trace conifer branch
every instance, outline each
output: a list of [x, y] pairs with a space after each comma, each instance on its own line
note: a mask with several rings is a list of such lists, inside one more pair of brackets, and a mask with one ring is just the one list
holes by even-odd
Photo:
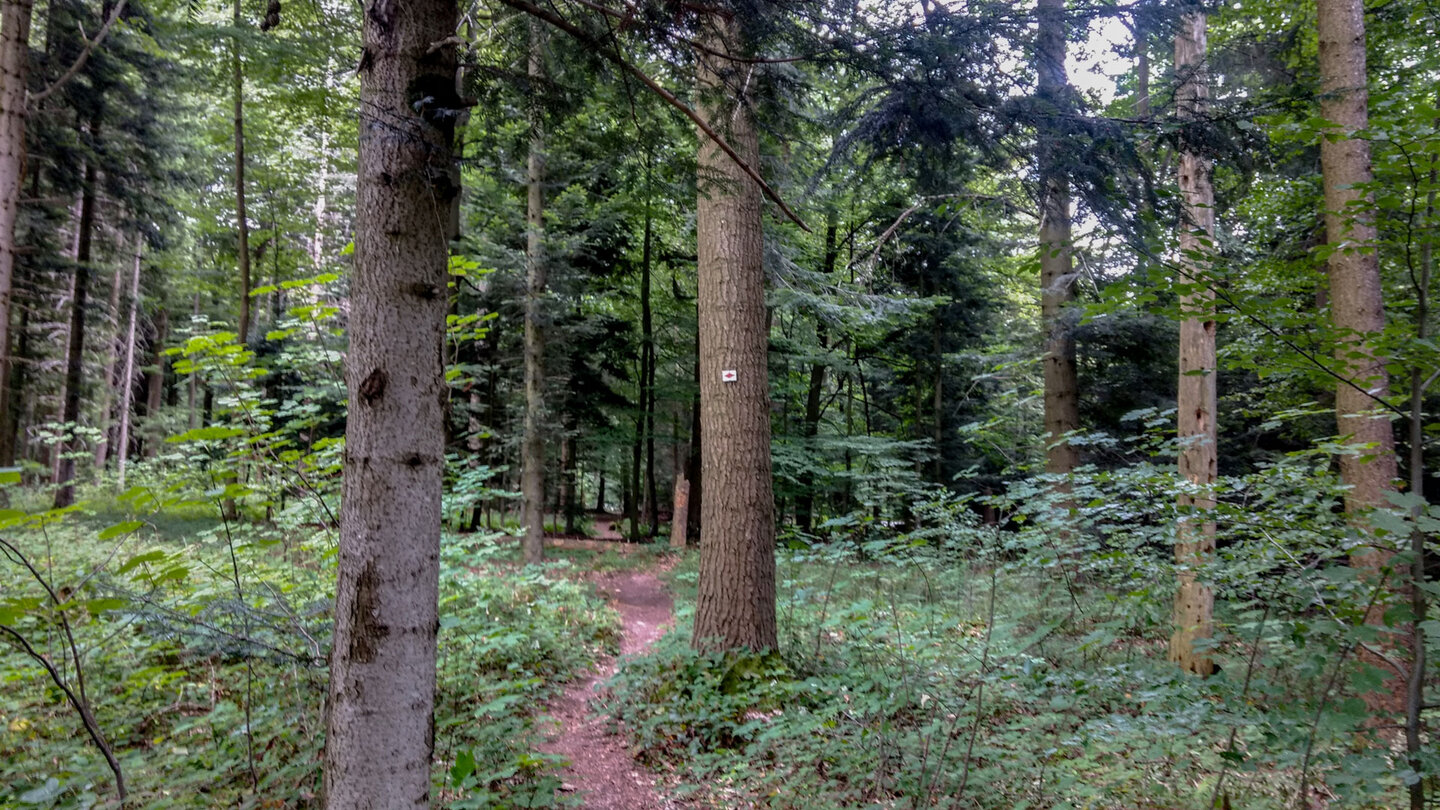
[[85, 46], [72, 65], [52, 83], [39, 93], [31, 97], [30, 102], [37, 105], [46, 99], [72, 78], [83, 68], [92, 52], [101, 44], [126, 8], [127, 0], [119, 1], [94, 38], [87, 41]]
[[790, 208], [773, 188], [759, 175], [758, 171], [740, 156], [729, 143], [692, 108], [620, 54], [574, 24], [555, 13], [523, 0], [500, 0], [505, 5], [538, 18], [552, 25], [592, 48], [596, 54], [611, 62], [636, 78], [663, 100], [683, 114], [748, 176], [757, 184], [767, 198], [777, 205], [786, 216], [806, 233], [813, 233], [808, 225]]

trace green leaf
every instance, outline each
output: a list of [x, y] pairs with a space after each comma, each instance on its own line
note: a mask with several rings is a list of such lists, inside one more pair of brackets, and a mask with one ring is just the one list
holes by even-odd
[[457, 756], [455, 765], [451, 768], [452, 784], [457, 787], [476, 770], [476, 761], [472, 751], [464, 748]]
[[98, 539], [103, 541], [111, 539], [121, 535], [129, 534], [141, 528], [144, 524], [140, 521], [130, 520], [132, 521], [124, 521], [107, 527], [99, 532]]
[[20, 794], [17, 798], [23, 804], [37, 805], [49, 803], [63, 792], [59, 780], [54, 777], [50, 777], [40, 786]]
[[117, 574], [123, 574], [128, 572], [141, 565], [166, 559], [168, 555], [165, 551], [155, 550], [131, 557], [117, 569]]
[[180, 443], [194, 441], [217, 440], [243, 435], [245, 431], [240, 428], [220, 426], [208, 426], [210, 427], [195, 428], [167, 438], [167, 442]]

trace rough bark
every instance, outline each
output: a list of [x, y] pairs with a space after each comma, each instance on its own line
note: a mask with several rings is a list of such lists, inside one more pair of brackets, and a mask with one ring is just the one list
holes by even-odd
[[[697, 222], [700, 398], [701, 402], [703, 504], [700, 571], [693, 638], [699, 648], [767, 650], [776, 647], [774, 524], [770, 437], [762, 217], [760, 188], [710, 140], [702, 138], [699, 149]], [[759, 166], [759, 143], [751, 108], [743, 98], [752, 67], [726, 58], [742, 42], [739, 20], [723, 13], [711, 13], [701, 21], [701, 51], [697, 52], [697, 100], [701, 115], [750, 166]], [[734, 371], [734, 381], [726, 381], [721, 374]]]
[[[11, 403], [11, 308], [18, 249], [16, 227], [25, 160], [26, 99], [29, 61], [29, 35], [34, 0], [5, 0], [0, 5], [0, 404]], [[7, 422], [0, 431], [0, 466], [11, 467], [15, 460], [15, 410], [7, 408]]]
[[[68, 439], [61, 445], [54, 508], [59, 509], [74, 504], [75, 457], [81, 444], [74, 434], [80, 419], [81, 389], [84, 382], [83, 371], [86, 316], [95, 215], [97, 170], [92, 159], [86, 165], [78, 220], [66, 364], [65, 387], [61, 420], [67, 427]], [[98, 124], [92, 121], [90, 128], [91, 139], [98, 137]]]
[[443, 212], [458, 191], [451, 172], [454, 123], [461, 102], [456, 92], [456, 0], [370, 1], [364, 14], [352, 311], [346, 371], [348, 407], [339, 564], [324, 770], [325, 807], [334, 809], [428, 807], [434, 738], [433, 719], [445, 397], [442, 356], [447, 296], [448, 242]]
[[[1173, 605], [1174, 632], [1170, 640], [1169, 658], [1187, 671], [1207, 676], [1215, 671], [1209, 653], [1195, 650], [1195, 641], [1211, 638], [1214, 595], [1210, 585], [1197, 577], [1197, 570], [1211, 561], [1215, 552], [1214, 487], [1217, 475], [1217, 397], [1215, 295], [1208, 279], [1215, 224], [1210, 160], [1186, 148], [1180, 154], [1177, 178], [1182, 206], [1178, 287], [1181, 310], [1177, 407], [1179, 448], [1178, 469], [1186, 488], [1176, 496], [1181, 512], [1174, 551], [1179, 581]], [[1181, 82], [1176, 94], [1177, 114], [1183, 119], [1196, 119], [1207, 113], [1209, 93], [1205, 70], [1206, 48], [1206, 15], [1191, 12], [1183, 17], [1175, 42], [1175, 66]]]
[[237, 264], [240, 288], [240, 306], [237, 330], [239, 343], [244, 344], [248, 339], [251, 316], [251, 288], [249, 234], [246, 199], [245, 147], [243, 104], [244, 78], [239, 33], [242, 22], [240, 0], [233, 0], [233, 23], [235, 34], [232, 52], [233, 135], [234, 139], [234, 190], [236, 202], [237, 246]]
[[[532, 99], [527, 177], [527, 213], [526, 292], [524, 318], [524, 371], [525, 405], [521, 464], [522, 472], [521, 487], [524, 535], [523, 551], [526, 564], [538, 564], [543, 560], [544, 482], [545, 447], [543, 434], [544, 398], [544, 338], [542, 304], [547, 285], [545, 260], [543, 254], [543, 209], [544, 141], [537, 100]], [[542, 23], [531, 18], [528, 72], [533, 85], [544, 79]]]
[[[1073, 271], [1069, 179], [1063, 167], [1063, 125], [1048, 121], [1037, 128], [1037, 143], [1040, 189], [1040, 223], [1038, 235], [1041, 276], [1041, 319], [1044, 344], [1043, 372], [1044, 390], [1043, 401], [1047, 473], [1068, 474], [1078, 465], [1078, 452], [1064, 437], [1079, 427], [1076, 351], [1068, 310], [1075, 297], [1075, 275]], [[1040, 0], [1037, 9], [1037, 71], [1039, 96], [1045, 111], [1055, 115], [1067, 108], [1068, 82], [1066, 71], [1066, 29], [1064, 0]]]
[[[1337, 368], [1355, 385], [1340, 383], [1336, 390], [1337, 431], [1349, 445], [1363, 449], [1340, 457], [1340, 475], [1347, 486], [1346, 511], [1355, 513], [1384, 504], [1398, 474], [1390, 420], [1376, 412], [1375, 396], [1384, 396], [1390, 387], [1383, 360], [1373, 348], [1385, 321], [1378, 257], [1374, 247], [1377, 237], [1373, 201], [1363, 187], [1372, 181], [1369, 141], [1349, 135], [1368, 126], [1365, 35], [1361, 0], [1321, 0], [1317, 1], [1321, 84], [1321, 116], [1337, 128], [1320, 142], [1327, 242], [1334, 248], [1328, 260], [1331, 318], [1340, 342], [1336, 349]], [[1358, 555], [1366, 566], [1379, 568], [1390, 554], [1369, 550]]]

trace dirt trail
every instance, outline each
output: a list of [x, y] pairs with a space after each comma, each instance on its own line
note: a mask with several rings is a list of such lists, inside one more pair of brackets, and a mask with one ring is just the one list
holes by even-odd
[[[565, 788], [581, 795], [582, 806], [591, 810], [669, 810], [675, 806], [661, 795], [652, 776], [635, 762], [624, 739], [607, 730], [608, 720], [591, 714], [588, 703], [602, 683], [616, 671], [615, 659], [602, 660], [596, 673], [572, 685], [562, 696], [551, 703], [549, 713], [559, 726], [540, 748], [542, 752], [561, 755], [572, 763], [560, 773]], [[629, 656], [641, 652], [658, 640], [671, 620], [671, 600], [654, 574], [642, 572], [616, 572], [603, 575], [596, 584], [600, 591], [608, 596], [622, 616], [621, 654]]]

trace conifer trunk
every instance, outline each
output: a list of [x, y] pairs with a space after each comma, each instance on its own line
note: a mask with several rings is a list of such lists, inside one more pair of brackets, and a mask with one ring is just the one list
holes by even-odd
[[13, 466], [16, 456], [16, 410], [7, 406], [11, 403], [11, 308], [18, 251], [17, 228], [19, 202], [25, 162], [25, 134], [30, 28], [34, 0], [5, 0], [0, 5], [0, 406], [5, 406], [4, 422], [0, 426], [0, 467]]
[[[1178, 179], [1181, 198], [1179, 299], [1181, 308], [1178, 392], [1179, 473], [1186, 488], [1176, 496], [1181, 512], [1174, 551], [1178, 575], [1178, 586], [1173, 607], [1174, 632], [1170, 640], [1169, 658], [1189, 672], [1207, 676], [1213, 673], [1215, 664], [1207, 652], [1195, 650], [1195, 641], [1211, 638], [1214, 595], [1209, 585], [1197, 577], [1196, 568], [1211, 562], [1215, 552], [1214, 491], [1218, 468], [1215, 297], [1209, 276], [1209, 256], [1212, 252], [1215, 223], [1209, 159], [1187, 148], [1180, 153]], [[1181, 83], [1175, 95], [1180, 118], [1197, 119], [1207, 114], [1209, 94], [1206, 72], [1206, 19], [1203, 13], [1184, 14], [1175, 42], [1175, 64]]]
[[[642, 324], [642, 368], [643, 384], [642, 389], [645, 447], [644, 488], [649, 534], [653, 538], [658, 534], [659, 510], [656, 488], [655, 459], [656, 357], [651, 300], [653, 223], [649, 199], [647, 198], [642, 250], [642, 273], [641, 296]], [[647, 187], [649, 169], [647, 164]]]
[[240, 306], [237, 330], [237, 342], [243, 345], [248, 341], [251, 312], [251, 277], [248, 221], [247, 217], [243, 99], [244, 81], [239, 34], [242, 22], [240, 0], [234, 0], [233, 11], [234, 40], [232, 54], [233, 131], [234, 143], [234, 190], [236, 201], [237, 235], [237, 265], [240, 287]]
[[[95, 214], [95, 189], [97, 174], [93, 159], [86, 164], [78, 222], [66, 364], [65, 389], [61, 419], [66, 425], [69, 438], [61, 445], [54, 508], [59, 509], [74, 504], [75, 457], [80, 443], [76, 435], [80, 418], [81, 388], [83, 384], [83, 366], [85, 335], [85, 317], [88, 304], [88, 292]], [[93, 120], [89, 128], [91, 139], [99, 139], [99, 125]]]
[[447, 299], [448, 227], [442, 212], [459, 191], [453, 175], [452, 148], [457, 111], [455, 32], [459, 14], [455, 0], [369, 1], [364, 13], [352, 309], [346, 372], [348, 403], [339, 562], [324, 771], [325, 808], [427, 808], [431, 785], [444, 427], [443, 345]]
[[123, 282], [123, 265], [117, 264], [114, 270], [106, 314], [110, 320], [108, 358], [104, 368], [104, 379], [101, 386], [100, 405], [98, 409], [97, 426], [102, 432], [95, 448], [93, 463], [96, 476], [104, 472], [115, 438], [115, 426], [112, 422], [113, 400], [118, 379], [121, 349], [119, 338], [121, 319], [119, 310], [121, 301], [121, 286]]
[[[1041, 220], [1038, 234], [1041, 275], [1041, 316], [1044, 345], [1043, 371], [1046, 471], [1053, 474], [1068, 474], [1078, 465], [1078, 452], [1064, 437], [1079, 427], [1078, 392], [1075, 342], [1067, 312], [1075, 297], [1075, 275], [1073, 271], [1069, 181], [1063, 165], [1063, 125], [1048, 121], [1037, 128]], [[1056, 116], [1069, 107], [1067, 97], [1065, 0], [1039, 0], [1037, 11], [1037, 75], [1042, 114]]]
[[[1336, 349], [1337, 368], [1355, 385], [1342, 383], [1337, 386], [1336, 409], [1338, 432], [1350, 445], [1367, 448], [1358, 453], [1340, 455], [1340, 474], [1347, 487], [1346, 512], [1356, 513], [1385, 504], [1398, 472], [1390, 420], [1378, 412], [1374, 394], [1384, 398], [1390, 386], [1383, 360], [1373, 346], [1386, 322], [1376, 247], [1377, 234], [1372, 199], [1362, 188], [1372, 181], [1369, 141], [1349, 136], [1368, 125], [1365, 35], [1362, 0], [1317, 0], [1321, 84], [1321, 116], [1338, 127], [1337, 136], [1320, 138], [1327, 242], [1335, 248], [1328, 260], [1331, 318], [1340, 342]], [[1367, 549], [1357, 554], [1357, 562], [1376, 570], [1388, 560], [1390, 553]]]
[[[546, 289], [546, 268], [543, 253], [543, 215], [544, 141], [537, 98], [532, 97], [527, 175], [527, 214], [526, 292], [524, 319], [524, 370], [525, 404], [521, 468], [522, 472], [521, 488], [524, 535], [523, 552], [526, 564], [538, 564], [543, 561], [544, 481], [545, 446], [542, 433], [544, 410], [544, 337], [541, 305]], [[531, 18], [528, 72], [532, 84], [543, 81], [543, 29], [540, 20]]]
[[139, 301], [140, 280], [143, 244], [143, 237], [137, 233], [134, 247], [127, 335], [125, 345], [125, 358], [119, 384], [121, 393], [117, 445], [116, 449], [118, 486], [121, 490], [125, 490], [126, 470], [129, 451], [129, 435], [132, 418], [132, 408], [134, 367]]
[[[692, 642], [699, 648], [767, 650], [777, 647], [775, 604], [775, 530], [770, 443], [767, 316], [764, 297], [763, 238], [760, 188], [712, 141], [702, 136], [699, 149], [697, 214], [700, 410], [703, 445], [701, 465], [704, 485], [700, 572]], [[750, 80], [751, 65], [724, 58], [743, 41], [739, 16], [717, 10], [700, 20], [702, 50], [697, 53], [697, 105], [702, 116], [750, 166], [759, 166], [759, 142], [751, 107], [742, 99]], [[721, 377], [733, 371], [733, 382]]]

